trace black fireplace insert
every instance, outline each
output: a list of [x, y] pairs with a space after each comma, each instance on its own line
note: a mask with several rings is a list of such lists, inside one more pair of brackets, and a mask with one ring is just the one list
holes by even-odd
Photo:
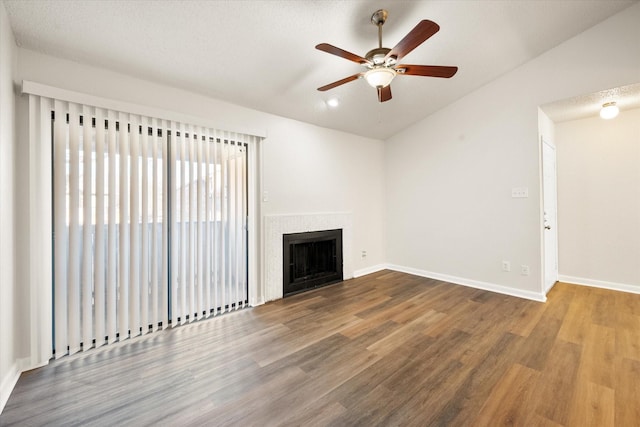
[[338, 282], [343, 280], [342, 239], [342, 229], [288, 234], [283, 235], [283, 295], [286, 297], [297, 293]]

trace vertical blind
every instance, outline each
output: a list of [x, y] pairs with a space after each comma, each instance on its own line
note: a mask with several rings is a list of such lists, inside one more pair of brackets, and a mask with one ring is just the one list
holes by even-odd
[[247, 304], [247, 147], [256, 137], [56, 100], [52, 112], [53, 166], [54, 280], [54, 350], [56, 358], [93, 347], [243, 307]]

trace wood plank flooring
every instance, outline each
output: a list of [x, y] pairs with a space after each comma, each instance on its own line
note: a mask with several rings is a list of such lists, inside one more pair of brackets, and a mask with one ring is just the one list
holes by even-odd
[[384, 271], [289, 298], [58, 360], [43, 368], [23, 374], [0, 417], [1, 426], [145, 425], [344, 426], [640, 426], [640, 296], [558, 283], [544, 304], [395, 272]]

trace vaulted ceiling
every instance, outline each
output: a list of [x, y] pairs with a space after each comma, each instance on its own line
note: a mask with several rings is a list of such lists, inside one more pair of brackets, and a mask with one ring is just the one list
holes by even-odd
[[[360, 135], [384, 139], [460, 98], [470, 92], [633, 4], [635, 0], [529, 0], [403, 1], [395, 0], [339, 1], [335, 0], [259, 1], [134, 1], [4, 0], [17, 43], [21, 47], [181, 88], [258, 110]], [[402, 76], [392, 82], [393, 100], [379, 104], [374, 90], [362, 78], [327, 92], [316, 91], [318, 87], [361, 71], [359, 64], [316, 50], [313, 46], [325, 42], [362, 56], [377, 45], [377, 29], [370, 21], [372, 13], [381, 8], [388, 9], [389, 16], [383, 30], [383, 46], [392, 47], [422, 19], [434, 20], [441, 28], [439, 32], [406, 56], [404, 64], [457, 65], [460, 71], [451, 79]], [[341, 104], [336, 108], [327, 107], [326, 100], [336, 96]]]

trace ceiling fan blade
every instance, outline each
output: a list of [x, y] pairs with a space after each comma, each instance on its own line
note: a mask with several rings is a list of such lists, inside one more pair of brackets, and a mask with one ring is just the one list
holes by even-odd
[[385, 87], [380, 87], [377, 89], [378, 93], [378, 98], [379, 102], [385, 102], [391, 99], [392, 97], [390, 84]]
[[352, 53], [331, 45], [326, 43], [321, 43], [316, 46], [316, 49], [338, 56], [357, 63], [362, 64], [370, 64], [370, 61], [362, 57]]
[[446, 78], [450, 78], [456, 74], [459, 68], [455, 66], [439, 66], [417, 65], [399, 65], [395, 67], [398, 70], [404, 69], [404, 72], [399, 72], [399, 74], [409, 75], [424, 76]]
[[387, 58], [394, 57], [399, 60], [436, 33], [440, 28], [438, 24], [429, 20], [422, 20], [386, 55], [385, 59]]
[[364, 74], [365, 73], [358, 73], [337, 81], [318, 88], [317, 90], [320, 91], [326, 91], [328, 90], [349, 82], [356, 80]]

